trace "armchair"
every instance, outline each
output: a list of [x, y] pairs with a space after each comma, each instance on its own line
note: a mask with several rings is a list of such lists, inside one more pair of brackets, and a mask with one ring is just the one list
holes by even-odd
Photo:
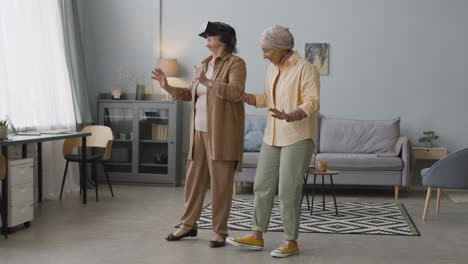
[[422, 219], [425, 220], [426, 218], [433, 188], [437, 188], [436, 214], [439, 214], [440, 203], [441, 189], [468, 189], [468, 148], [465, 148], [452, 153], [437, 162], [429, 168], [426, 168], [421, 171], [422, 180], [422, 184], [428, 187], [423, 215]]

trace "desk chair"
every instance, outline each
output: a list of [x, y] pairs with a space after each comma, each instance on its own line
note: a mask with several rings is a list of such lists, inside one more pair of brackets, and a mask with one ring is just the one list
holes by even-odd
[[[93, 134], [87, 137], [87, 148], [97, 148], [104, 149], [103, 154], [93, 155], [87, 155], [86, 163], [92, 163], [94, 167], [93, 174], [93, 179], [95, 184], [96, 196], [96, 201], [98, 201], [98, 185], [96, 177], [96, 163], [100, 163], [102, 165], [110, 191], [113, 198], [114, 195], [107, 171], [106, 170], [103, 162], [109, 160], [110, 158], [112, 148], [113, 134], [111, 129], [106, 126], [86, 126], [80, 132], [90, 132]], [[69, 162], [78, 162], [81, 166], [82, 159], [82, 155], [73, 154], [72, 152], [75, 147], [81, 147], [82, 141], [80, 138], [72, 138], [70, 139], [65, 139], [63, 146], [63, 154], [66, 161], [66, 165], [62, 182], [60, 196], [61, 200], [65, 181]], [[80, 182], [80, 193], [82, 184], [88, 184]]]
[[[5, 156], [1, 155], [0, 156], [0, 183], [6, 176], [6, 167], [7, 165]], [[7, 219], [4, 218], [3, 207], [3, 203], [1, 199], [1, 194], [0, 196], [0, 214], [2, 222], [2, 230], [4, 231], [4, 235], [6, 239], [7, 237], [7, 232], [4, 230], [8, 228], [7, 222]]]
[[423, 169], [421, 172], [422, 180], [422, 184], [428, 187], [424, 210], [422, 219], [425, 220], [427, 215], [429, 205], [431, 197], [432, 188], [438, 188], [436, 208], [436, 213], [439, 213], [440, 204], [441, 188], [446, 189], [468, 189], [468, 148], [465, 148], [452, 153], [438, 161], [429, 168]]

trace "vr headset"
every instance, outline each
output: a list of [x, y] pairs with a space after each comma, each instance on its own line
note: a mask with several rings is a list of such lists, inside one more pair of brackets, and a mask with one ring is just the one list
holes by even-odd
[[227, 44], [231, 42], [235, 36], [235, 30], [230, 26], [224, 23], [218, 22], [208, 22], [203, 25], [204, 31], [198, 35], [206, 39], [209, 36], [220, 36], [220, 41]]

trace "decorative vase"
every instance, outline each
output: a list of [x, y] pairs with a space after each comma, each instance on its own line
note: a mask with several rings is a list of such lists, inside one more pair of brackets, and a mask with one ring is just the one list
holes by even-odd
[[136, 93], [136, 100], [144, 100], [145, 98], [145, 85], [141, 84], [137, 84]]
[[7, 126], [0, 126], [0, 139], [6, 139], [8, 136], [8, 132], [7, 134], [8, 128]]
[[432, 148], [432, 142], [425, 142], [424, 145], [426, 148]]

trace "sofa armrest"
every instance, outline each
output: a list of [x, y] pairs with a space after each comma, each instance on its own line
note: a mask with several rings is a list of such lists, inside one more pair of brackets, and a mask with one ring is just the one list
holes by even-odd
[[411, 144], [408, 138], [405, 137], [405, 138], [403, 142], [401, 154], [401, 158], [403, 163], [402, 174], [402, 178], [401, 185], [404, 186], [408, 186], [410, 185], [411, 175], [411, 150], [412, 152]]

